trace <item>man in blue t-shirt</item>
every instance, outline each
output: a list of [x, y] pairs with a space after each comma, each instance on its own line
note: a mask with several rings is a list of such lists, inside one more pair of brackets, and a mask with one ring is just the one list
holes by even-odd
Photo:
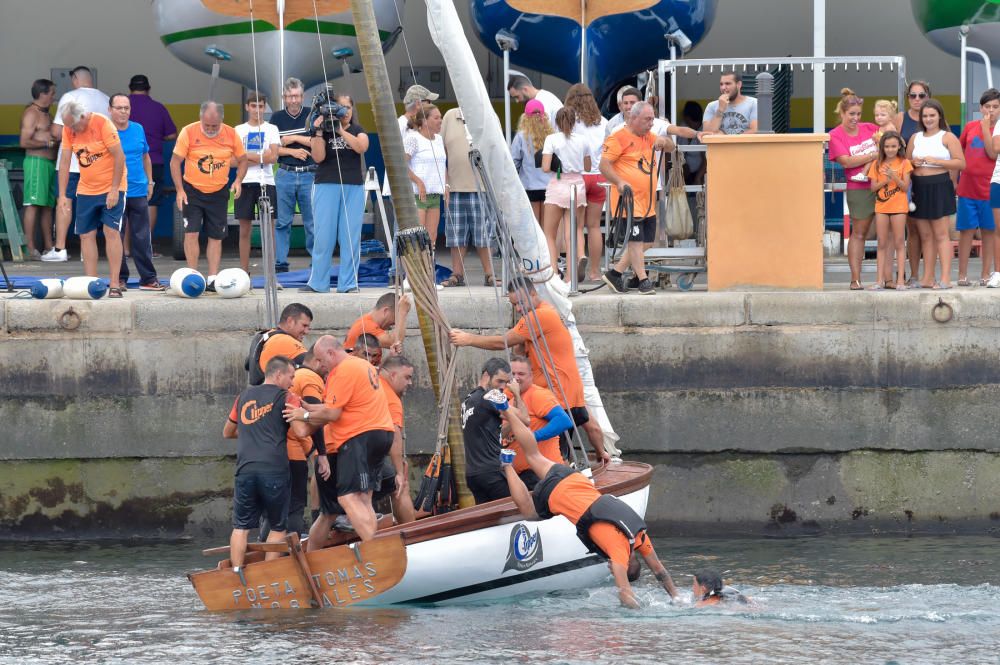
[[[148, 199], [155, 184], [151, 177], [152, 166], [149, 155], [149, 148], [143, 127], [129, 120], [131, 109], [129, 97], [123, 94], [114, 94], [109, 101], [109, 115], [118, 132], [124, 154], [128, 179], [124, 214], [126, 222], [121, 231], [123, 240], [127, 230], [130, 237], [132, 257], [140, 277], [140, 291], [164, 291], [164, 287], [158, 280], [152, 258]], [[126, 255], [123, 254], [119, 277], [124, 288], [129, 276]]]

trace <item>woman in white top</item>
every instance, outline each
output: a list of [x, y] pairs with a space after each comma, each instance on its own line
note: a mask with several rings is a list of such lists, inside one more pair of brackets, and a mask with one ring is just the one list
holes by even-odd
[[[543, 216], [543, 229], [549, 248], [551, 266], [555, 266], [558, 259], [556, 237], [561, 222], [571, 206], [571, 192], [576, 191], [577, 221], [582, 220], [587, 203], [585, 182], [582, 174], [591, 170], [591, 150], [586, 137], [573, 131], [576, 121], [576, 114], [572, 109], [564, 107], [556, 113], [557, 132], [546, 137], [543, 145], [542, 170], [546, 172], [556, 172], [556, 177], [547, 185]], [[554, 165], [554, 157], [558, 158], [558, 165]]]
[[442, 116], [438, 108], [425, 102], [408, 123], [409, 130], [404, 138], [404, 149], [408, 163], [408, 174], [413, 186], [418, 212], [418, 218], [430, 236], [431, 248], [435, 246], [440, 217], [440, 209], [441, 201], [447, 190], [446, 177], [446, 152], [440, 133], [442, 122]]
[[[587, 139], [591, 156], [591, 168], [583, 174], [586, 192], [587, 205], [585, 219], [577, 218], [577, 242], [580, 249], [578, 256], [583, 257], [583, 230], [585, 222], [587, 230], [587, 280], [598, 282], [601, 278], [600, 263], [603, 250], [603, 239], [600, 227], [601, 215], [606, 198], [606, 190], [600, 185], [605, 181], [599, 170], [600, 159], [608, 121], [602, 115], [591, 91], [585, 84], [575, 84], [568, 89], [565, 100], [565, 107], [573, 110], [578, 118], [573, 132], [581, 134]], [[584, 277], [581, 271], [578, 278], [583, 281]]]
[[[924, 261], [924, 271], [920, 284], [922, 288], [951, 289], [950, 276], [952, 251], [949, 218], [957, 212], [953, 179], [965, 166], [965, 158], [959, 141], [949, 130], [942, 105], [936, 99], [927, 99], [920, 109], [920, 131], [913, 134], [907, 148], [907, 158], [912, 161], [914, 168], [912, 179], [912, 200], [915, 207], [910, 217], [916, 220]], [[935, 282], [935, 255], [941, 260], [941, 281]]]

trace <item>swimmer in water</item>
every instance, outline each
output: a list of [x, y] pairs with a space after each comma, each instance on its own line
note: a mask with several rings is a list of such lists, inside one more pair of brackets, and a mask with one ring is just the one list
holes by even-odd
[[692, 585], [694, 603], [696, 607], [701, 607], [723, 603], [736, 602], [742, 604], [750, 604], [750, 599], [731, 587], [725, 585], [720, 574], [714, 570], [705, 570], [695, 573]]

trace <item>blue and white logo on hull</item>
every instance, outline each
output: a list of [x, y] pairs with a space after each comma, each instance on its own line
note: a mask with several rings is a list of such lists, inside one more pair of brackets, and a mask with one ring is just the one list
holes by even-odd
[[537, 563], [543, 561], [542, 544], [538, 528], [533, 535], [522, 522], [513, 527], [510, 536], [510, 544], [505, 565], [502, 572], [513, 570], [523, 571], [532, 567]]

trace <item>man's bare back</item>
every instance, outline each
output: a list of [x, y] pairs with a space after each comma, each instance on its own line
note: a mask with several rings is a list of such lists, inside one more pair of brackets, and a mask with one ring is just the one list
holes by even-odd
[[[22, 114], [21, 127], [22, 146], [25, 142], [26, 155], [54, 160], [57, 152], [57, 144], [50, 147], [44, 147], [51, 144], [51, 130], [52, 120], [47, 108], [40, 107], [34, 103], [30, 103]], [[30, 142], [24, 141], [25, 138], [31, 138]]]

